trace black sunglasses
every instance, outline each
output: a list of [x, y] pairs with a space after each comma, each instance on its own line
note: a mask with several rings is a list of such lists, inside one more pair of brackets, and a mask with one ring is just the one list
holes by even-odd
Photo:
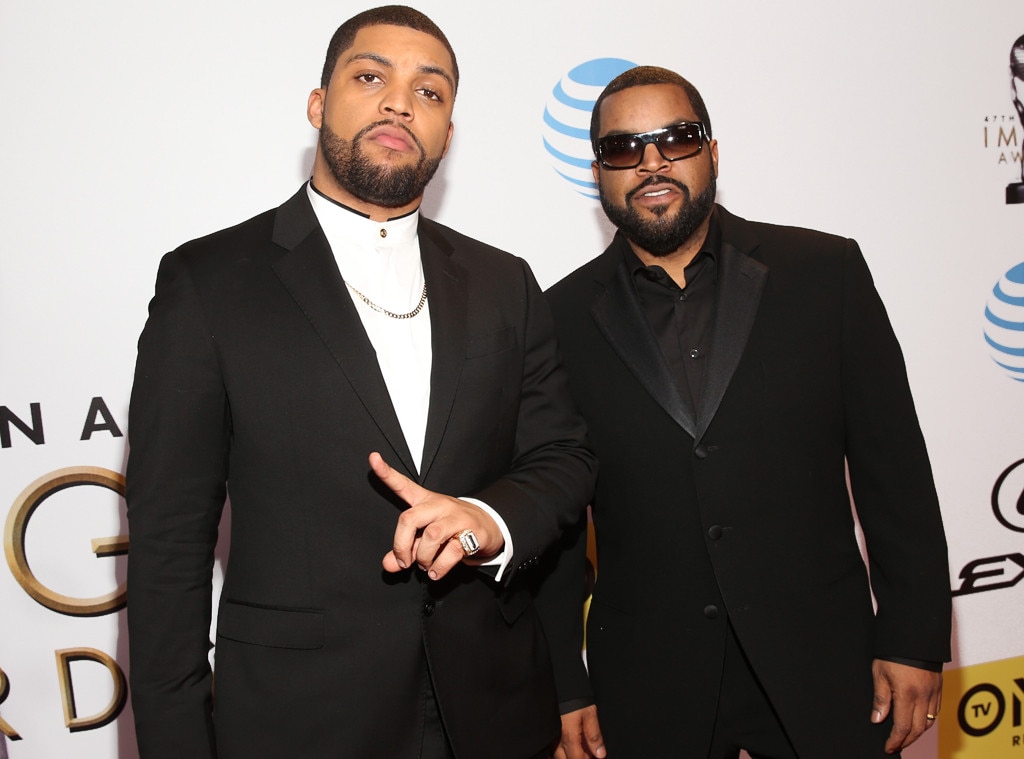
[[701, 152], [704, 142], [708, 138], [703, 123], [685, 121], [668, 127], [635, 134], [613, 134], [597, 139], [597, 158], [601, 165], [609, 169], [633, 169], [642, 162], [647, 143], [653, 143], [663, 158], [668, 161], [675, 161], [695, 156]]

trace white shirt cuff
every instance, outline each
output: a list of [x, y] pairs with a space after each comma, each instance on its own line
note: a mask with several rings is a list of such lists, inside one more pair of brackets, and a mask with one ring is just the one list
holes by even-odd
[[506, 523], [500, 515], [491, 507], [478, 499], [464, 497], [459, 499], [473, 504], [485, 511], [497, 524], [504, 540], [504, 549], [490, 560], [483, 562], [481, 566], [496, 566], [497, 570], [494, 579], [500, 581], [513, 555], [513, 545], [512, 538]]

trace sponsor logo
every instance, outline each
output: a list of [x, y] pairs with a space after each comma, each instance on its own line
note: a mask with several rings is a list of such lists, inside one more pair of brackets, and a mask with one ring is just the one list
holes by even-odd
[[985, 663], [947, 672], [944, 677], [943, 692], [943, 712], [939, 722], [939, 759], [989, 759], [1018, 758], [1024, 755], [1024, 720], [1021, 715], [1024, 702], [1024, 656], [1000, 661]]
[[[959, 573], [960, 585], [952, 590], [953, 597], [1014, 587], [1024, 579], [1024, 553], [1010, 553], [976, 559], [967, 563]], [[1004, 527], [1017, 532], [1024, 532], [1024, 458], [1010, 465], [999, 475], [992, 490], [991, 503], [996, 518]]]
[[985, 316], [984, 337], [989, 347], [992, 359], [1013, 379], [1019, 382], [1024, 382], [1024, 262], [1013, 267], [1004, 274], [995, 285], [986, 303]]
[[607, 84], [618, 75], [637, 65], [629, 61], [615, 58], [598, 58], [578, 65], [562, 77], [552, 90], [544, 111], [543, 143], [555, 172], [578, 192], [588, 198], [598, 199], [598, 192], [591, 170], [593, 158], [589, 132], [591, 114], [596, 99]]
[[1006, 528], [1019, 532], [1024, 532], [1024, 458], [1009, 466], [1000, 476], [995, 483], [992, 495], [992, 505], [996, 517]]

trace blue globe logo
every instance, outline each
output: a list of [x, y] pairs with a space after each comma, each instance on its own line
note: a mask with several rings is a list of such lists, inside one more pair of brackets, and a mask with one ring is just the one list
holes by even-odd
[[1011, 378], [1019, 382], [1024, 382], [1024, 261], [1005, 273], [994, 288], [986, 304], [985, 315], [987, 322], [984, 333], [986, 341], [990, 346], [992, 359], [1008, 373]]
[[600, 58], [580, 64], [567, 73], [554, 87], [545, 107], [543, 144], [551, 159], [555, 171], [581, 194], [589, 198], [598, 199], [598, 193], [591, 169], [593, 154], [589, 137], [590, 118], [595, 101], [608, 82], [623, 72], [636, 66], [633, 62], [615, 58]]

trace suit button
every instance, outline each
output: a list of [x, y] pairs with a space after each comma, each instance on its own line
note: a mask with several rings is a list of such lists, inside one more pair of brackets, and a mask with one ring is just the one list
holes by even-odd
[[709, 528], [708, 533], [709, 539], [717, 541], [722, 537], [723, 533], [723, 528], [717, 525], [715, 525]]
[[706, 618], [711, 619], [717, 619], [719, 612], [718, 607], [714, 605], [709, 605], [704, 608], [704, 614]]
[[704, 445], [699, 445], [694, 451], [694, 455], [699, 459], [703, 459], [707, 458], [708, 454], [708, 450]]
[[428, 601], [423, 604], [422, 609], [422, 613], [424, 617], [429, 617], [433, 614], [435, 607], [434, 601]]

